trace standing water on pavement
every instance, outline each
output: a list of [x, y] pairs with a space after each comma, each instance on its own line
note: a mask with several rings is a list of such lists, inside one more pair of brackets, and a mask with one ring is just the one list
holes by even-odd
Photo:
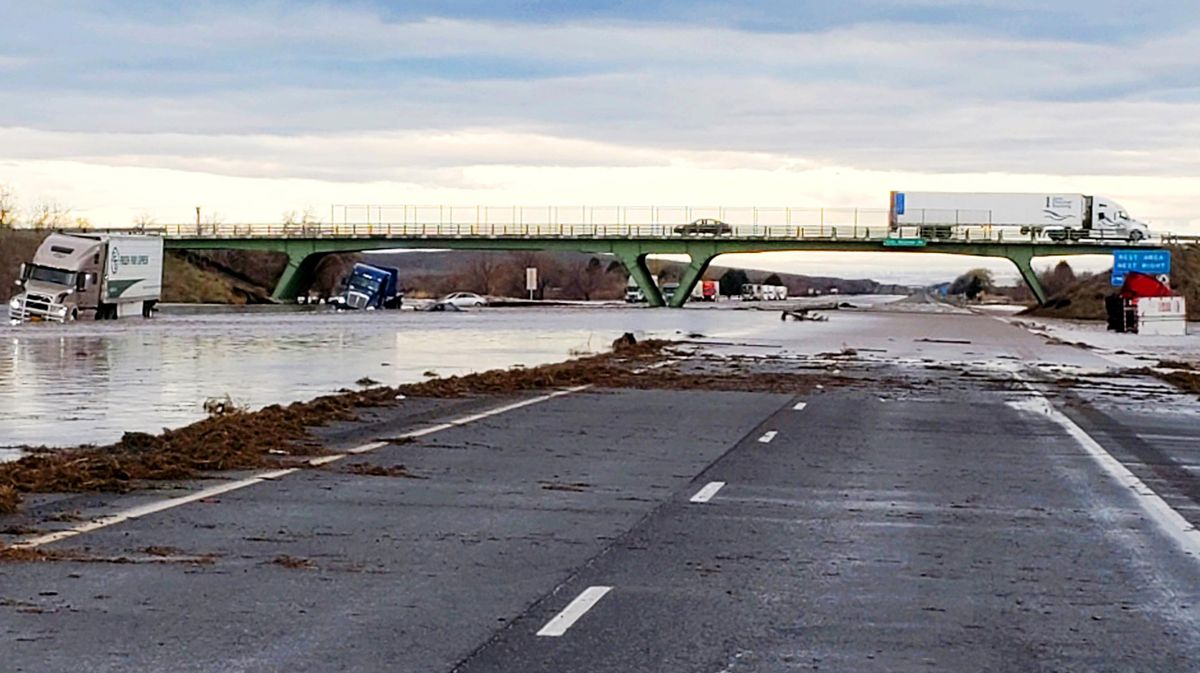
[[672, 310], [609, 307], [593, 308], [486, 309], [457, 313], [395, 312], [345, 313], [270, 310], [161, 316], [152, 320], [0, 327], [0, 460], [14, 458], [20, 446], [66, 446], [113, 443], [126, 431], [156, 432], [202, 419], [204, 399], [228, 395], [237, 403], [252, 408], [307, 399], [346, 388], [357, 388], [356, 381], [366, 378], [389, 385], [423, 380], [429, 372], [442, 376], [565, 360], [572, 355], [604, 351], [619, 334], [633, 330], [667, 338], [693, 333], [723, 337], [752, 337], [779, 324], [777, 311]]

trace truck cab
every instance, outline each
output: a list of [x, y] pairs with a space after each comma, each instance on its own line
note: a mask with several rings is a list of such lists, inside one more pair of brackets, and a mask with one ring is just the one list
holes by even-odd
[[146, 236], [70, 235], [54, 233], [46, 237], [30, 262], [22, 265], [16, 284], [24, 290], [9, 301], [9, 317], [12, 322], [48, 321], [61, 322], [77, 320], [84, 311], [94, 311], [96, 319], [108, 319], [137, 314], [148, 316], [161, 295], [162, 257], [162, 238]]
[[1149, 234], [1149, 228], [1147, 224], [1130, 218], [1127, 212], [1120, 204], [1102, 197], [1094, 197], [1091, 222], [1091, 238], [1112, 238], [1136, 242], [1146, 239]]
[[336, 301], [339, 307], [360, 310], [372, 310], [390, 308], [399, 308], [402, 302], [402, 295], [399, 291], [399, 270], [392, 268], [375, 266], [363, 263], [356, 263], [346, 280], [344, 292]]

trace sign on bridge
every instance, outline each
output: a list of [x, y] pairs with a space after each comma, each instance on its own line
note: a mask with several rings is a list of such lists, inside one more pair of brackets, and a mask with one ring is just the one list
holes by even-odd
[[1112, 286], [1123, 286], [1126, 273], [1133, 271], [1155, 276], [1169, 274], [1171, 269], [1171, 258], [1169, 250], [1113, 250], [1113, 266], [1111, 280]]

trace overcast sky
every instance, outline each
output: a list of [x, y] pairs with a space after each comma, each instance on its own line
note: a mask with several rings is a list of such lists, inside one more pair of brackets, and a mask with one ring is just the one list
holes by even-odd
[[[25, 205], [51, 198], [98, 223], [123, 224], [146, 212], [161, 222], [187, 221], [197, 205], [230, 221], [274, 221], [285, 211], [341, 203], [574, 204], [886, 207], [888, 190], [1062, 191], [1105, 194], [1160, 228], [1200, 229], [1200, 8], [1195, 1], [1077, 0], [871, 0], [743, 2], [264, 2], [38, 1], [0, 0], [0, 83], [0, 182], [12, 185]], [[836, 259], [803, 257], [803, 269], [781, 262], [767, 264], [801, 272]], [[886, 277], [873, 256], [859, 275]]]

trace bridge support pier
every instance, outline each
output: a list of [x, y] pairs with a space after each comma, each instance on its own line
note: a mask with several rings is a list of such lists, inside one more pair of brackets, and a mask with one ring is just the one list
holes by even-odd
[[276, 302], [287, 302], [294, 301], [302, 290], [306, 288], [312, 283], [317, 265], [327, 253], [315, 251], [315, 246], [311, 242], [301, 241], [295, 242], [289, 241], [285, 243], [284, 250], [288, 256], [288, 263], [276, 284], [271, 296]]
[[614, 249], [614, 253], [625, 267], [627, 271], [637, 284], [651, 307], [661, 307], [665, 305], [662, 295], [646, 263], [647, 254], [634, 250]]
[[1048, 298], [1032, 265], [1033, 253], [1029, 250], [1021, 249], [1017, 250], [1009, 250], [1005, 256], [1016, 265], [1028, 287], [1036, 299], [1039, 305], [1045, 305]]
[[689, 253], [691, 261], [684, 271], [679, 282], [679, 286], [671, 300], [670, 306], [674, 308], [681, 308], [690, 297], [693, 290], [698, 281], [702, 278], [712, 259], [715, 255], [710, 252], [701, 253], [694, 250]]

